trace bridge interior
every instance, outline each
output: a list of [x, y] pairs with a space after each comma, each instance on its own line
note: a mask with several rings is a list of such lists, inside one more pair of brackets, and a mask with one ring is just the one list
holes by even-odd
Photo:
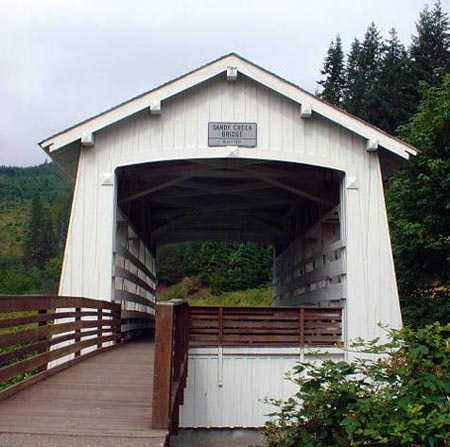
[[156, 274], [155, 253], [158, 246], [169, 243], [200, 240], [220, 240], [248, 241], [274, 245], [276, 257], [274, 267], [274, 303], [284, 305], [316, 304], [321, 301], [342, 300], [342, 284], [345, 276], [343, 253], [345, 248], [342, 234], [340, 196], [343, 174], [330, 169], [300, 164], [266, 160], [231, 158], [224, 159], [198, 159], [140, 164], [119, 168], [116, 173], [118, 181], [115, 287], [115, 298], [125, 302], [125, 308], [146, 312], [140, 305], [149, 305], [149, 300], [155, 302]]
[[145, 244], [153, 247], [167, 243], [198, 240], [225, 240], [248, 241], [272, 244], [282, 250], [300, 235], [304, 233], [323, 216], [339, 204], [339, 187], [342, 175], [329, 169], [282, 162], [229, 158], [225, 159], [188, 160], [168, 162], [157, 162], [120, 168], [117, 173], [118, 179], [118, 206], [139, 232]]

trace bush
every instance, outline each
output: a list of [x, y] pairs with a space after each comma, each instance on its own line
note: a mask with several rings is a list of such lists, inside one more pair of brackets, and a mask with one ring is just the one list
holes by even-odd
[[349, 363], [326, 360], [321, 363], [300, 363], [295, 369], [293, 379], [299, 386], [299, 390], [295, 396], [284, 402], [269, 400], [279, 407], [265, 427], [269, 447], [343, 447], [350, 446], [437, 447], [450, 445], [450, 327], [437, 323], [418, 330], [407, 328], [397, 331], [390, 331], [390, 343], [378, 346], [376, 341], [357, 344], [365, 357]]

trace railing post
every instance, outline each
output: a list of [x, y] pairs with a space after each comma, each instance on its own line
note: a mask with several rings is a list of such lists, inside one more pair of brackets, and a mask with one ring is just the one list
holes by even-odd
[[173, 369], [173, 341], [174, 329], [173, 325], [174, 321], [174, 307], [172, 303], [158, 303], [156, 306], [155, 345], [154, 364], [153, 405], [152, 418], [152, 428], [165, 429], [169, 429], [171, 404], [171, 389]]
[[[75, 330], [75, 334], [74, 343], [77, 343], [81, 341], [81, 328], [79, 328]], [[81, 312], [81, 308], [75, 308], [76, 315], [75, 318], [75, 322], [80, 322], [81, 320], [81, 316], [78, 314]], [[75, 353], [75, 357], [79, 357], [81, 355], [81, 351], [79, 350], [78, 349]]]
[[305, 308], [301, 307], [299, 311], [299, 341], [300, 347], [304, 348], [305, 342]]
[[102, 343], [101, 338], [103, 334], [103, 325], [102, 314], [102, 310], [100, 307], [97, 311], [97, 328], [98, 326], [97, 335], [97, 340], [98, 338], [97, 345], [97, 349], [101, 349], [102, 347]]
[[218, 332], [218, 343], [219, 347], [222, 347], [223, 345], [223, 331], [224, 327], [223, 312], [223, 307], [221, 306], [219, 307], [219, 311], [218, 320], [219, 318], [218, 325], [219, 325]]
[[[38, 326], [39, 328], [47, 326], [48, 322], [48, 317], [43, 321], [39, 321]], [[49, 364], [45, 364], [38, 368], [38, 372], [41, 372], [46, 370], [48, 365]], [[39, 316], [40, 315], [47, 315], [48, 312], [47, 309], [42, 309], [38, 311]], [[44, 342], [48, 340], [48, 336], [41, 336], [38, 341], [40, 342]], [[38, 353], [39, 354], [43, 353], [48, 349], [44, 346], [43, 348], [39, 348]]]

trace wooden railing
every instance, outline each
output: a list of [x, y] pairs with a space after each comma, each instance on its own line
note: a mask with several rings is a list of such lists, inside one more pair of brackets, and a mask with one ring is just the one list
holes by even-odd
[[308, 307], [190, 307], [189, 347], [228, 346], [333, 346], [342, 341], [342, 308]]
[[178, 427], [179, 407], [183, 402], [183, 393], [186, 385], [189, 348], [230, 346], [301, 347], [307, 346], [318, 347], [324, 346], [331, 347], [340, 343], [342, 339], [342, 309], [330, 307], [203, 307], [189, 306], [182, 300], [173, 300], [166, 303], [158, 303], [156, 309], [156, 325], [152, 428], [169, 429], [171, 433], [176, 433]]
[[152, 428], [169, 429], [172, 434], [177, 433], [179, 418], [179, 407], [183, 402], [184, 389], [186, 384], [188, 365], [189, 319], [189, 305], [182, 301], [173, 300], [166, 303], [158, 303], [156, 309], [156, 323], [154, 373]]
[[[84, 298], [36, 296], [0, 296], [0, 391], [0, 400], [7, 397], [36, 382], [70, 366], [74, 363], [110, 348], [121, 342], [121, 312], [119, 304], [103, 301]], [[61, 365], [51, 364], [60, 359]]]

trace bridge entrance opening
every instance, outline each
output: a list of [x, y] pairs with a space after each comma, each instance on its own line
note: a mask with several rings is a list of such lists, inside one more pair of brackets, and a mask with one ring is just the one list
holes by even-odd
[[[117, 200], [116, 263], [115, 297], [131, 301], [134, 294], [148, 300], [156, 285], [155, 262], [154, 256], [157, 247], [168, 243], [211, 240], [247, 241], [273, 245], [276, 259], [274, 273], [274, 303], [279, 304], [303, 304], [311, 292], [317, 291], [311, 300], [340, 299], [344, 296], [327, 296], [326, 290], [331, 283], [342, 282], [345, 271], [338, 271], [337, 278], [326, 277], [324, 267], [327, 262], [328, 248], [332, 248], [332, 257], [342, 257], [338, 251], [343, 249], [342, 236], [340, 191], [343, 177], [341, 173], [330, 169], [286, 162], [229, 158], [225, 159], [202, 159], [148, 163], [119, 168], [116, 173], [118, 186]], [[127, 252], [146, 267], [134, 265]], [[134, 282], [132, 274], [140, 280]], [[291, 271], [294, 264], [298, 271]]]

